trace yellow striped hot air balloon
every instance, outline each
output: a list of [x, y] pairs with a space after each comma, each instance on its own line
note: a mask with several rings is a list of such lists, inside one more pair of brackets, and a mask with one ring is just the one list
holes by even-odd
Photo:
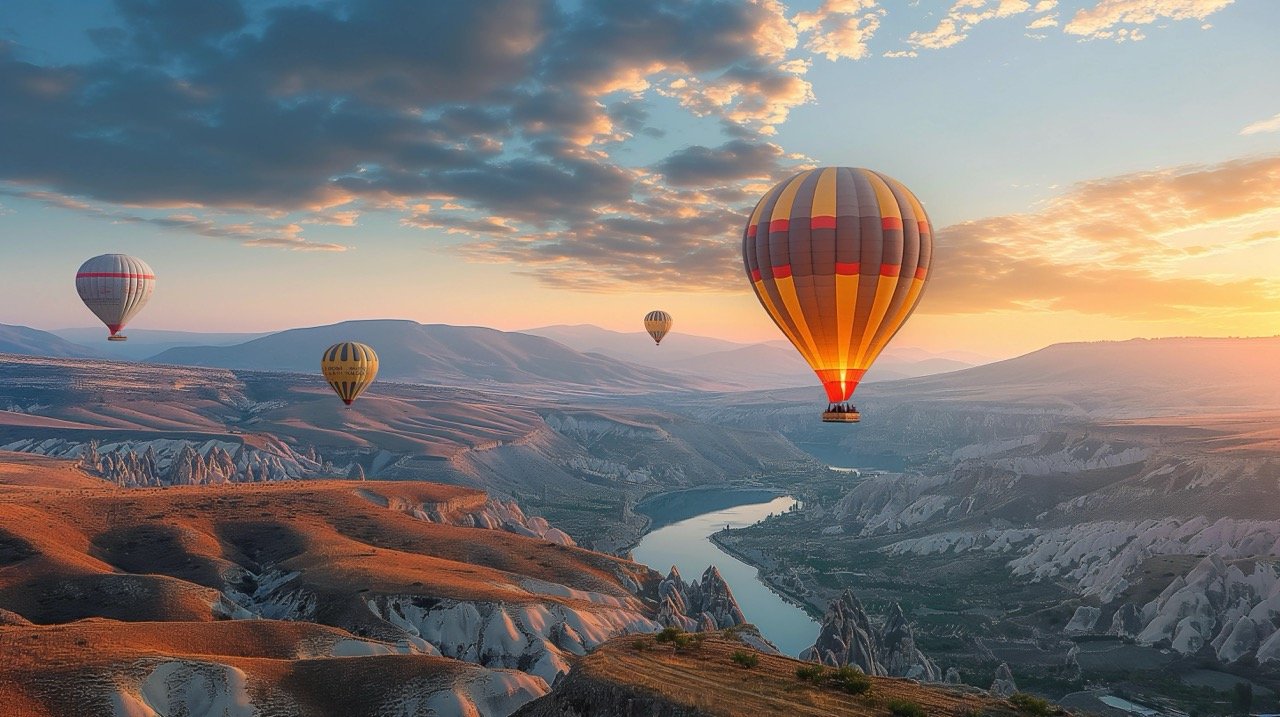
[[350, 406], [355, 399], [375, 380], [379, 364], [376, 352], [368, 346], [358, 342], [342, 342], [331, 346], [324, 352], [321, 363], [321, 370], [325, 379], [346, 405]]
[[655, 345], [660, 345], [661, 341], [667, 334], [673, 326], [673, 320], [670, 314], [664, 311], [659, 310], [655, 310], [648, 313], [644, 318], [644, 323], [645, 329], [655, 341]]
[[932, 229], [921, 202], [903, 184], [881, 173], [861, 168], [827, 167], [801, 172], [773, 187], [755, 206], [743, 235], [744, 269], [762, 306], [815, 372], [826, 390], [829, 403], [824, 421], [855, 422], [860, 414], [848, 403], [860, 380], [916, 307], [929, 276], [932, 253]]

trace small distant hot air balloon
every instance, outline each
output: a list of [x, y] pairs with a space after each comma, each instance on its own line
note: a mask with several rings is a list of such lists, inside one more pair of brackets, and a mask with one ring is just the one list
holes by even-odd
[[654, 310], [645, 315], [644, 322], [645, 329], [655, 341], [655, 345], [660, 345], [662, 340], [672, 327], [673, 321], [671, 315], [664, 311], [658, 310]]
[[321, 363], [322, 374], [344, 403], [349, 406], [376, 378], [379, 364], [377, 354], [369, 346], [355, 342], [343, 342], [331, 346], [324, 352]]
[[746, 273], [764, 309], [814, 370], [826, 390], [829, 403], [822, 420], [834, 422], [857, 422], [860, 414], [848, 402], [864, 374], [917, 306], [929, 274], [932, 251], [932, 229], [921, 202], [900, 182], [877, 172], [860, 168], [829, 167], [803, 171], [773, 187], [756, 205], [743, 234], [743, 256]]
[[151, 268], [140, 259], [122, 254], [106, 254], [89, 259], [81, 266], [76, 275], [76, 286], [79, 296], [86, 305], [109, 329], [108, 341], [124, 341], [128, 338], [120, 334], [121, 329], [145, 306], [154, 289], [155, 277]]

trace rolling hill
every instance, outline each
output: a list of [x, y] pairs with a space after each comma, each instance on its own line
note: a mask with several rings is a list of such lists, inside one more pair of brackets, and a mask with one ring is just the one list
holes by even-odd
[[78, 328], [58, 329], [49, 332], [66, 340], [89, 348], [98, 356], [120, 360], [142, 360], [171, 348], [197, 346], [221, 346], [242, 343], [267, 335], [263, 333], [210, 333], [130, 328], [126, 331], [129, 341], [109, 343], [105, 341], [106, 333], [102, 327], [82, 327]]
[[[557, 325], [529, 329], [522, 332], [553, 339], [578, 351], [603, 355], [699, 379], [730, 383], [741, 389], [797, 387], [815, 385], [814, 373], [786, 341], [779, 340], [755, 343], [739, 343], [676, 332], [669, 334], [658, 348], [646, 332], [617, 332], [590, 325]], [[913, 348], [897, 349], [890, 348], [867, 374], [866, 382], [894, 380], [964, 369], [989, 359], [970, 354], [937, 354]]]
[[73, 357], [85, 358], [97, 355], [91, 349], [64, 339], [54, 334], [23, 326], [0, 324], [0, 353], [8, 353], [32, 356]]
[[352, 408], [344, 408], [319, 376], [133, 363], [0, 355], [0, 410], [0, 449], [86, 460], [97, 472], [125, 486], [243, 482], [359, 473], [385, 480], [431, 480], [468, 485], [538, 503], [578, 537], [605, 551], [630, 544], [644, 520], [620, 513], [621, 503], [655, 491], [744, 480], [812, 465], [809, 458], [777, 434], [717, 426], [695, 416], [627, 400], [586, 402], [525, 396], [506, 398], [467, 389], [378, 381]]
[[409, 320], [350, 321], [328, 326], [288, 330], [234, 346], [174, 348], [160, 353], [150, 360], [159, 363], [263, 371], [315, 372], [320, 355], [328, 345], [345, 340], [361, 341], [376, 348], [380, 361], [379, 380], [473, 387], [530, 394], [626, 394], [719, 388], [724, 386], [708, 379], [701, 381], [600, 356], [585, 355], [546, 338], [478, 327], [418, 324]]
[[[541, 693], [583, 653], [617, 635], [655, 632], [667, 621], [731, 623], [719, 613], [659, 610], [658, 594], [671, 595], [660, 575], [639, 564], [578, 548], [553, 529], [476, 490], [419, 482], [390, 483], [321, 481], [125, 490], [77, 472], [75, 465], [25, 461], [14, 471], [0, 470], [0, 702], [5, 716], [201, 714], [395, 715], [428, 714], [503, 717]], [[728, 617], [738, 608], [725, 587], [716, 597]], [[693, 592], [677, 595], [681, 605], [693, 605]], [[0, 453], [0, 467], [15, 457]]]

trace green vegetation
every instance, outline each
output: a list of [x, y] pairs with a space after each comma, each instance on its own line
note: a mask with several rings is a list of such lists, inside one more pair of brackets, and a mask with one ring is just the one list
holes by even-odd
[[901, 699], [895, 699], [889, 701], [887, 705], [891, 714], [895, 717], [928, 717], [925, 709], [919, 704], [913, 701]]
[[1030, 715], [1045, 716], [1054, 714], [1056, 711], [1048, 701], [1026, 693], [1018, 692], [1008, 698], [1009, 702], [1018, 708], [1019, 712]]
[[866, 675], [854, 668], [847, 666], [839, 668], [827, 677], [828, 681], [842, 691], [854, 695], [866, 693], [871, 689], [871, 681]]
[[800, 680], [817, 684], [821, 681], [825, 668], [819, 664], [812, 664], [803, 666], [796, 668], [795, 675]]
[[633, 646], [635, 650], [641, 651], [645, 651], [649, 649], [649, 641], [642, 638], [633, 641]]
[[667, 627], [655, 635], [655, 640], [659, 643], [671, 644], [676, 650], [680, 651], [692, 648], [700, 648], [705, 638], [702, 633], [688, 633], [678, 627]]
[[759, 662], [759, 656], [753, 653], [741, 650], [737, 650], [732, 653], [731, 658], [733, 662], [745, 668], [749, 669], [758, 666]]
[[819, 686], [823, 686], [839, 690], [848, 694], [858, 695], [870, 692], [872, 685], [870, 678], [855, 668], [846, 666], [831, 670], [819, 664], [800, 666], [794, 671], [797, 679]]

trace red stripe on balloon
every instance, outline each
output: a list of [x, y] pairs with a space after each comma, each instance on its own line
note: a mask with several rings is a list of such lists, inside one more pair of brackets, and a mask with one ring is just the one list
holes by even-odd
[[81, 273], [77, 273], [76, 278], [122, 278], [143, 279], [154, 280], [156, 276], [149, 274], [117, 273], [106, 272], [85, 272]]
[[918, 267], [915, 272], [914, 279], [924, 279], [928, 271], [926, 267]]
[[899, 230], [903, 228], [901, 219], [897, 217], [882, 217], [882, 230]]
[[901, 269], [901, 265], [881, 264], [880, 273], [881, 276], [890, 277], [894, 277], [899, 276]]
[[761, 280], [762, 276], [761, 272], [758, 268], [751, 270], [751, 277], [753, 282], [757, 282]]
[[859, 274], [860, 270], [860, 262], [845, 263], [837, 262], [835, 265], [835, 271], [837, 275], [842, 275], [846, 276]]
[[788, 231], [790, 222], [789, 219], [784, 218], [771, 221], [769, 227], [770, 232], [783, 232]]
[[772, 267], [773, 278], [777, 279], [790, 277], [792, 273], [791, 265], [786, 265]]
[[836, 217], [832, 216], [815, 216], [810, 218], [810, 225], [811, 229], [834, 229], [836, 226]]

